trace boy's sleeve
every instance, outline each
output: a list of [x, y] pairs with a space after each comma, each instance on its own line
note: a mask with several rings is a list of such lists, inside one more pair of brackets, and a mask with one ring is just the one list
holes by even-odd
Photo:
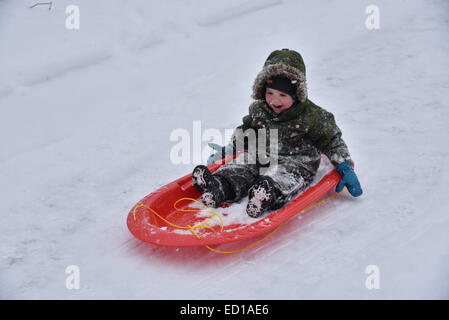
[[346, 144], [342, 138], [342, 133], [335, 121], [333, 114], [322, 109], [321, 109], [319, 113], [314, 115], [310, 129], [309, 134], [315, 146], [323, 153], [327, 156], [334, 166], [337, 166], [342, 163], [351, 160], [350, 154]]
[[233, 133], [230, 140], [230, 144], [235, 148], [233, 149], [237, 152], [243, 151], [243, 150], [247, 149], [247, 139], [244, 139], [244, 135], [240, 134], [243, 132], [244, 133], [247, 129], [251, 128], [251, 125], [253, 120], [253, 116], [252, 116], [254, 109], [258, 106], [254, 103], [250, 105], [248, 115], [245, 115], [242, 120], [242, 124], [237, 127], [236, 128]]
[[[247, 141], [245, 141], [244, 137], [241, 133], [246, 131], [250, 126], [252, 121], [252, 117], [249, 115], [247, 115], [243, 117], [243, 123], [237, 127], [236, 128], [233, 133], [231, 137], [231, 142], [230, 142], [237, 153], [241, 151], [242, 151], [247, 148]], [[241, 140], [244, 139], [243, 141]], [[243, 146], [243, 150], [242, 149]]]

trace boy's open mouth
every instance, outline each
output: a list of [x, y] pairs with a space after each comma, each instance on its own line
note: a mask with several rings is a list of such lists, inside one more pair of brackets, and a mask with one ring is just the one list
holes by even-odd
[[271, 105], [275, 108], [280, 108], [283, 106], [281, 105], [277, 105], [279, 106], [273, 105]]

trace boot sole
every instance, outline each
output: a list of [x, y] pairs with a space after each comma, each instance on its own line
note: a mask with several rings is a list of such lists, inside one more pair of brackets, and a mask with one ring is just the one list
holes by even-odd
[[217, 208], [223, 201], [219, 198], [224, 198], [224, 196], [218, 196], [219, 191], [220, 193], [218, 183], [214, 178], [206, 166], [202, 165], [198, 165], [193, 171], [192, 176], [193, 185], [197, 191], [199, 191], [202, 195], [202, 200], [204, 193], [209, 193], [211, 200], [205, 201], [209, 203], [202, 202], [208, 206], [213, 206], [211, 207]]
[[259, 183], [257, 183], [251, 187], [248, 194], [249, 198], [248, 203], [246, 209], [247, 214], [251, 217], [255, 218], [259, 217], [264, 213], [270, 209], [274, 199], [273, 198], [274, 196], [272, 191], [269, 186], [267, 181], [262, 181]]
[[194, 186], [196, 190], [202, 193], [209, 191], [211, 191], [214, 187], [214, 183], [213, 185], [214, 180], [211, 173], [210, 172], [207, 167], [203, 165], [199, 165], [193, 170], [192, 177], [193, 186]]

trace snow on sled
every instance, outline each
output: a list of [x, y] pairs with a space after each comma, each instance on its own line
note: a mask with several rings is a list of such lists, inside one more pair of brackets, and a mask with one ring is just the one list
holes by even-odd
[[[218, 208], [208, 208], [198, 201], [201, 194], [193, 187], [191, 173], [162, 187], [140, 200], [130, 211], [127, 220], [127, 224], [130, 231], [135, 237], [143, 241], [162, 246], [186, 247], [191, 246], [206, 246], [224, 244], [248, 239], [271, 232], [293, 216], [301, 212], [335, 187], [342, 178], [326, 157], [322, 156], [321, 163], [317, 174], [311, 186], [282, 208], [275, 211], [269, 212], [256, 219], [248, 216], [245, 211], [247, 197], [238, 203]], [[215, 171], [223, 164], [215, 163], [208, 166], [211, 173]], [[226, 161], [233, 160], [231, 155]]]

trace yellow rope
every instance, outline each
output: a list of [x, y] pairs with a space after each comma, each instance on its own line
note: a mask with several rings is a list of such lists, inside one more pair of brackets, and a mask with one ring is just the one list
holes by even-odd
[[190, 229], [198, 238], [199, 236], [194, 232], [196, 228], [204, 227], [210, 229], [216, 232], [215, 230], [206, 224], [216, 216], [220, 219], [221, 224], [221, 228], [220, 232], [223, 231], [224, 225], [223, 221], [220, 215], [216, 211], [209, 208], [197, 200], [190, 198], [182, 198], [175, 201], [174, 207], [177, 211], [188, 212], [197, 212], [202, 209], [177, 209], [176, 204], [183, 200], [190, 200], [195, 202], [206, 208], [214, 214], [211, 217], [197, 225], [193, 227], [189, 225], [185, 226], [179, 226], [167, 220], [160, 215], [151, 208], [147, 206], [142, 204], [135, 207], [133, 211], [133, 217], [136, 222], [136, 210], [141, 207], [144, 207], [150, 211], [159, 218], [165, 222], [169, 225], [173, 226], [174, 228], [183, 229]]
[[245, 250], [255, 245], [260, 242], [261, 242], [276, 232], [282, 225], [283, 224], [281, 224], [263, 238], [256, 241], [250, 244], [243, 248], [232, 251], [223, 251], [212, 248], [209, 246], [204, 246], [208, 249], [217, 253], [229, 254], [233, 253], [237, 253]]
[[[180, 201], [185, 200], [190, 200], [194, 202], [195, 202], [208, 210], [212, 213], [213, 213], [213, 216], [199, 225], [197, 226], [202, 226], [211, 220], [215, 216], [217, 216], [220, 220], [221, 224], [221, 228], [220, 232], [222, 232], [224, 227], [224, 223], [220, 215], [214, 210], [208, 207], [199, 201], [195, 199], [191, 198], [182, 198], [177, 200], [174, 204], [174, 206], [175, 210], [183, 212], [197, 212], [200, 210], [196, 209], [180, 209], [176, 206]], [[213, 229], [213, 228], [207, 226], [203, 226], [208, 228]], [[195, 229], [197, 228], [196, 226]]]
[[[220, 232], [222, 232], [224, 227], [224, 223], [222, 217], [214, 210], [208, 207], [199, 201], [195, 199], [191, 198], [179, 198], [174, 204], [175, 210], [183, 212], [198, 212], [202, 209], [179, 209], [176, 205], [181, 201], [186, 200], [190, 200], [199, 204], [204, 208], [208, 209], [213, 215], [209, 218], [202, 222], [194, 226], [186, 225], [188, 226], [179, 226], [165, 219], [151, 208], [143, 204], [135, 206], [133, 213], [133, 217], [136, 222], [136, 210], [141, 207], [144, 207], [169, 225], [179, 229], [189, 229], [198, 239], [202, 239], [195, 230], [202, 227], [212, 230], [213, 232], [217, 232], [212, 227], [205, 225], [215, 217], [219, 218], [221, 224], [221, 228]], [[226, 251], [218, 250], [206, 245], [205, 247], [210, 250], [217, 253], [228, 254], [236, 253], [241, 252], [263, 241], [269, 237], [277, 231], [283, 224], [281, 224], [272, 231], [262, 238], [248, 245], [243, 248], [231, 251]], [[324, 199], [320, 201], [310, 205], [299, 213], [303, 213], [318, 205], [331, 199], [335, 197], [340, 193], [336, 193], [336, 194], [329, 196]], [[157, 221], [155, 217], [155, 222], [157, 227]]]
[[339, 195], [341, 193], [338, 193], [331, 195], [320, 201], [312, 204], [310, 205], [300, 212], [301, 213], [305, 212], [316, 206], [329, 200]]

